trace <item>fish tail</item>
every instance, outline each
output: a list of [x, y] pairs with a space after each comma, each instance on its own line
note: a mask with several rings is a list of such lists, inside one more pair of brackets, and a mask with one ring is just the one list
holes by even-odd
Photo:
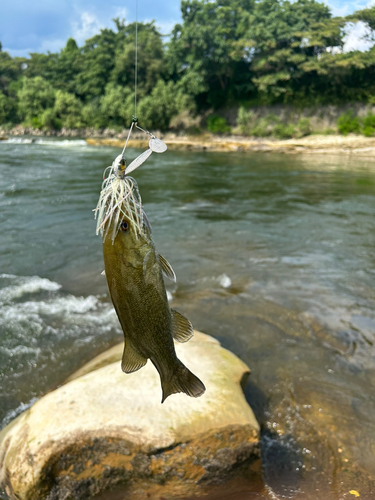
[[172, 376], [167, 380], [161, 380], [163, 393], [161, 402], [163, 403], [169, 395], [182, 392], [192, 397], [199, 397], [205, 392], [206, 388], [199, 378], [194, 375], [180, 360], [177, 360], [177, 364]]

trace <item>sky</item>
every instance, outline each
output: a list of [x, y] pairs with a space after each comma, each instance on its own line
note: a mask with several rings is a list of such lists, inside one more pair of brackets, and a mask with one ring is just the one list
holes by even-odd
[[[73, 37], [79, 45], [105, 27], [114, 27], [112, 19], [116, 17], [124, 18], [129, 22], [135, 21], [135, 0], [0, 0], [0, 40], [4, 51], [8, 52], [13, 56], [26, 56], [31, 52], [56, 52], [64, 47], [68, 38]], [[163, 34], [168, 34], [174, 25], [181, 20], [180, 9], [180, 0], [138, 0], [138, 21], [148, 21], [155, 20], [157, 25]], [[375, 0], [330, 0], [325, 2], [330, 6], [333, 14], [343, 16], [362, 8], [375, 4]], [[355, 26], [348, 27], [345, 50], [357, 49], [362, 50], [369, 48], [369, 44], [361, 39], [366, 33], [366, 27], [363, 23], [359, 23]]]

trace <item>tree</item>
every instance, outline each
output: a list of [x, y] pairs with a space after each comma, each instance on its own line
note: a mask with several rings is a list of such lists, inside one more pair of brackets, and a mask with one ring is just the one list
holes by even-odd
[[285, 0], [263, 0], [257, 4], [245, 21], [246, 29], [243, 48], [252, 50], [250, 68], [254, 74], [253, 80], [259, 92], [268, 103], [277, 100], [289, 101], [294, 99], [296, 90], [304, 94], [309, 86], [314, 86], [310, 75], [306, 75], [306, 63], [312, 59], [316, 62], [322, 54], [326, 53], [328, 47], [342, 48], [343, 43], [341, 29], [344, 23], [340, 18], [332, 19], [330, 11], [328, 7], [314, 0], [299, 0], [292, 2]]
[[11, 103], [9, 98], [1, 91], [0, 92], [0, 125], [9, 122], [11, 118], [12, 107], [12, 103]]
[[[12, 58], [7, 52], [3, 52], [0, 47], [0, 91], [7, 93], [10, 82], [17, 80], [21, 76], [22, 72], [22, 65], [26, 63], [26, 58]], [[1, 42], [0, 45], [1, 48]]]
[[32, 78], [23, 77], [22, 82], [22, 86], [18, 92], [18, 98], [19, 102], [18, 106], [21, 119], [36, 126], [41, 125], [37, 120], [47, 108], [52, 108], [55, 100], [55, 91], [50, 83], [40, 76]]
[[59, 90], [56, 92], [55, 99], [54, 111], [56, 116], [61, 122], [62, 126], [69, 128], [80, 128], [84, 126], [81, 114], [82, 114], [82, 102], [73, 94]]
[[247, 66], [238, 52], [237, 43], [243, 36], [244, 25], [240, 20], [246, 15], [253, 10], [255, 2], [251, 0], [182, 0], [181, 7], [183, 23], [175, 26], [168, 47], [168, 63], [172, 78], [176, 81], [191, 73], [200, 76], [204, 81], [198, 88], [198, 93], [197, 101], [200, 106], [209, 105], [217, 106], [222, 105], [231, 97], [238, 98], [244, 95], [252, 86]]
[[108, 124], [125, 127], [130, 125], [134, 104], [134, 93], [128, 88], [117, 85], [113, 83], [109, 83], [106, 87], [105, 94], [100, 98], [102, 119]]
[[89, 39], [85, 43], [81, 51], [80, 66], [79, 70], [75, 78], [75, 90], [77, 94], [87, 101], [94, 97], [103, 95], [106, 86], [110, 79], [111, 73], [115, 65], [115, 58], [118, 35], [119, 34], [110, 29], [102, 29], [100, 33]]
[[[141, 96], [150, 93], [158, 80], [166, 76], [163, 45], [160, 34], [155, 27], [154, 22], [138, 24], [138, 59], [137, 63], [138, 83], [138, 90]], [[121, 28], [123, 37], [116, 49], [115, 60], [115, 65], [110, 79], [116, 84], [134, 89], [135, 75], [135, 22]]]
[[192, 104], [189, 97], [181, 91], [178, 85], [171, 81], [167, 83], [162, 80], [159, 80], [150, 94], [141, 100], [138, 107], [138, 114], [141, 126], [148, 128], [153, 128], [159, 130], [164, 130], [168, 129], [171, 119], [184, 110], [191, 108]]

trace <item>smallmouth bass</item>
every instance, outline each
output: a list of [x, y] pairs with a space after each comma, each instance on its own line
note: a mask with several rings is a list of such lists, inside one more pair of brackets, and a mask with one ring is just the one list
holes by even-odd
[[[193, 329], [189, 320], [169, 307], [163, 275], [175, 280], [175, 274], [169, 263], [156, 251], [151, 234], [151, 227], [142, 207], [136, 181], [130, 177], [114, 177], [112, 181], [117, 193], [111, 196], [103, 190], [97, 207], [99, 212], [98, 229], [103, 237], [103, 251], [106, 277], [110, 295], [125, 337], [125, 344], [121, 367], [125, 373], [132, 373], [143, 367], [149, 358], [160, 375], [162, 390], [162, 404], [170, 394], [182, 392], [193, 397], [200, 397], [205, 391], [205, 386], [177, 357], [174, 346], [173, 338], [181, 342], [188, 341], [193, 335]], [[100, 204], [100, 200], [104, 200], [106, 208]]]

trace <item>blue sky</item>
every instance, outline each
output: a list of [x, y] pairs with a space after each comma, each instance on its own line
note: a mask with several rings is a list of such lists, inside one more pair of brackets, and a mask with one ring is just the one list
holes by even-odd
[[[13, 56], [27, 56], [29, 52], [54, 52], [60, 50], [65, 44], [69, 37], [74, 37], [79, 45], [83, 45], [84, 40], [96, 34], [101, 28], [114, 26], [111, 19], [115, 17], [120, 17], [130, 21], [135, 20], [135, 0], [28, 0], [1, 0], [0, 11], [0, 40], [4, 50], [9, 52]], [[169, 33], [174, 24], [180, 21], [180, 0], [138, 0], [138, 17], [140, 21], [148, 21], [155, 19], [163, 34]], [[328, 4], [331, 8], [334, 15], [346, 15], [358, 9], [375, 4], [375, 0], [329, 0]], [[367, 45], [361, 41], [364, 31], [364, 26], [356, 26], [348, 34], [348, 48], [355, 48], [366, 49]]]

